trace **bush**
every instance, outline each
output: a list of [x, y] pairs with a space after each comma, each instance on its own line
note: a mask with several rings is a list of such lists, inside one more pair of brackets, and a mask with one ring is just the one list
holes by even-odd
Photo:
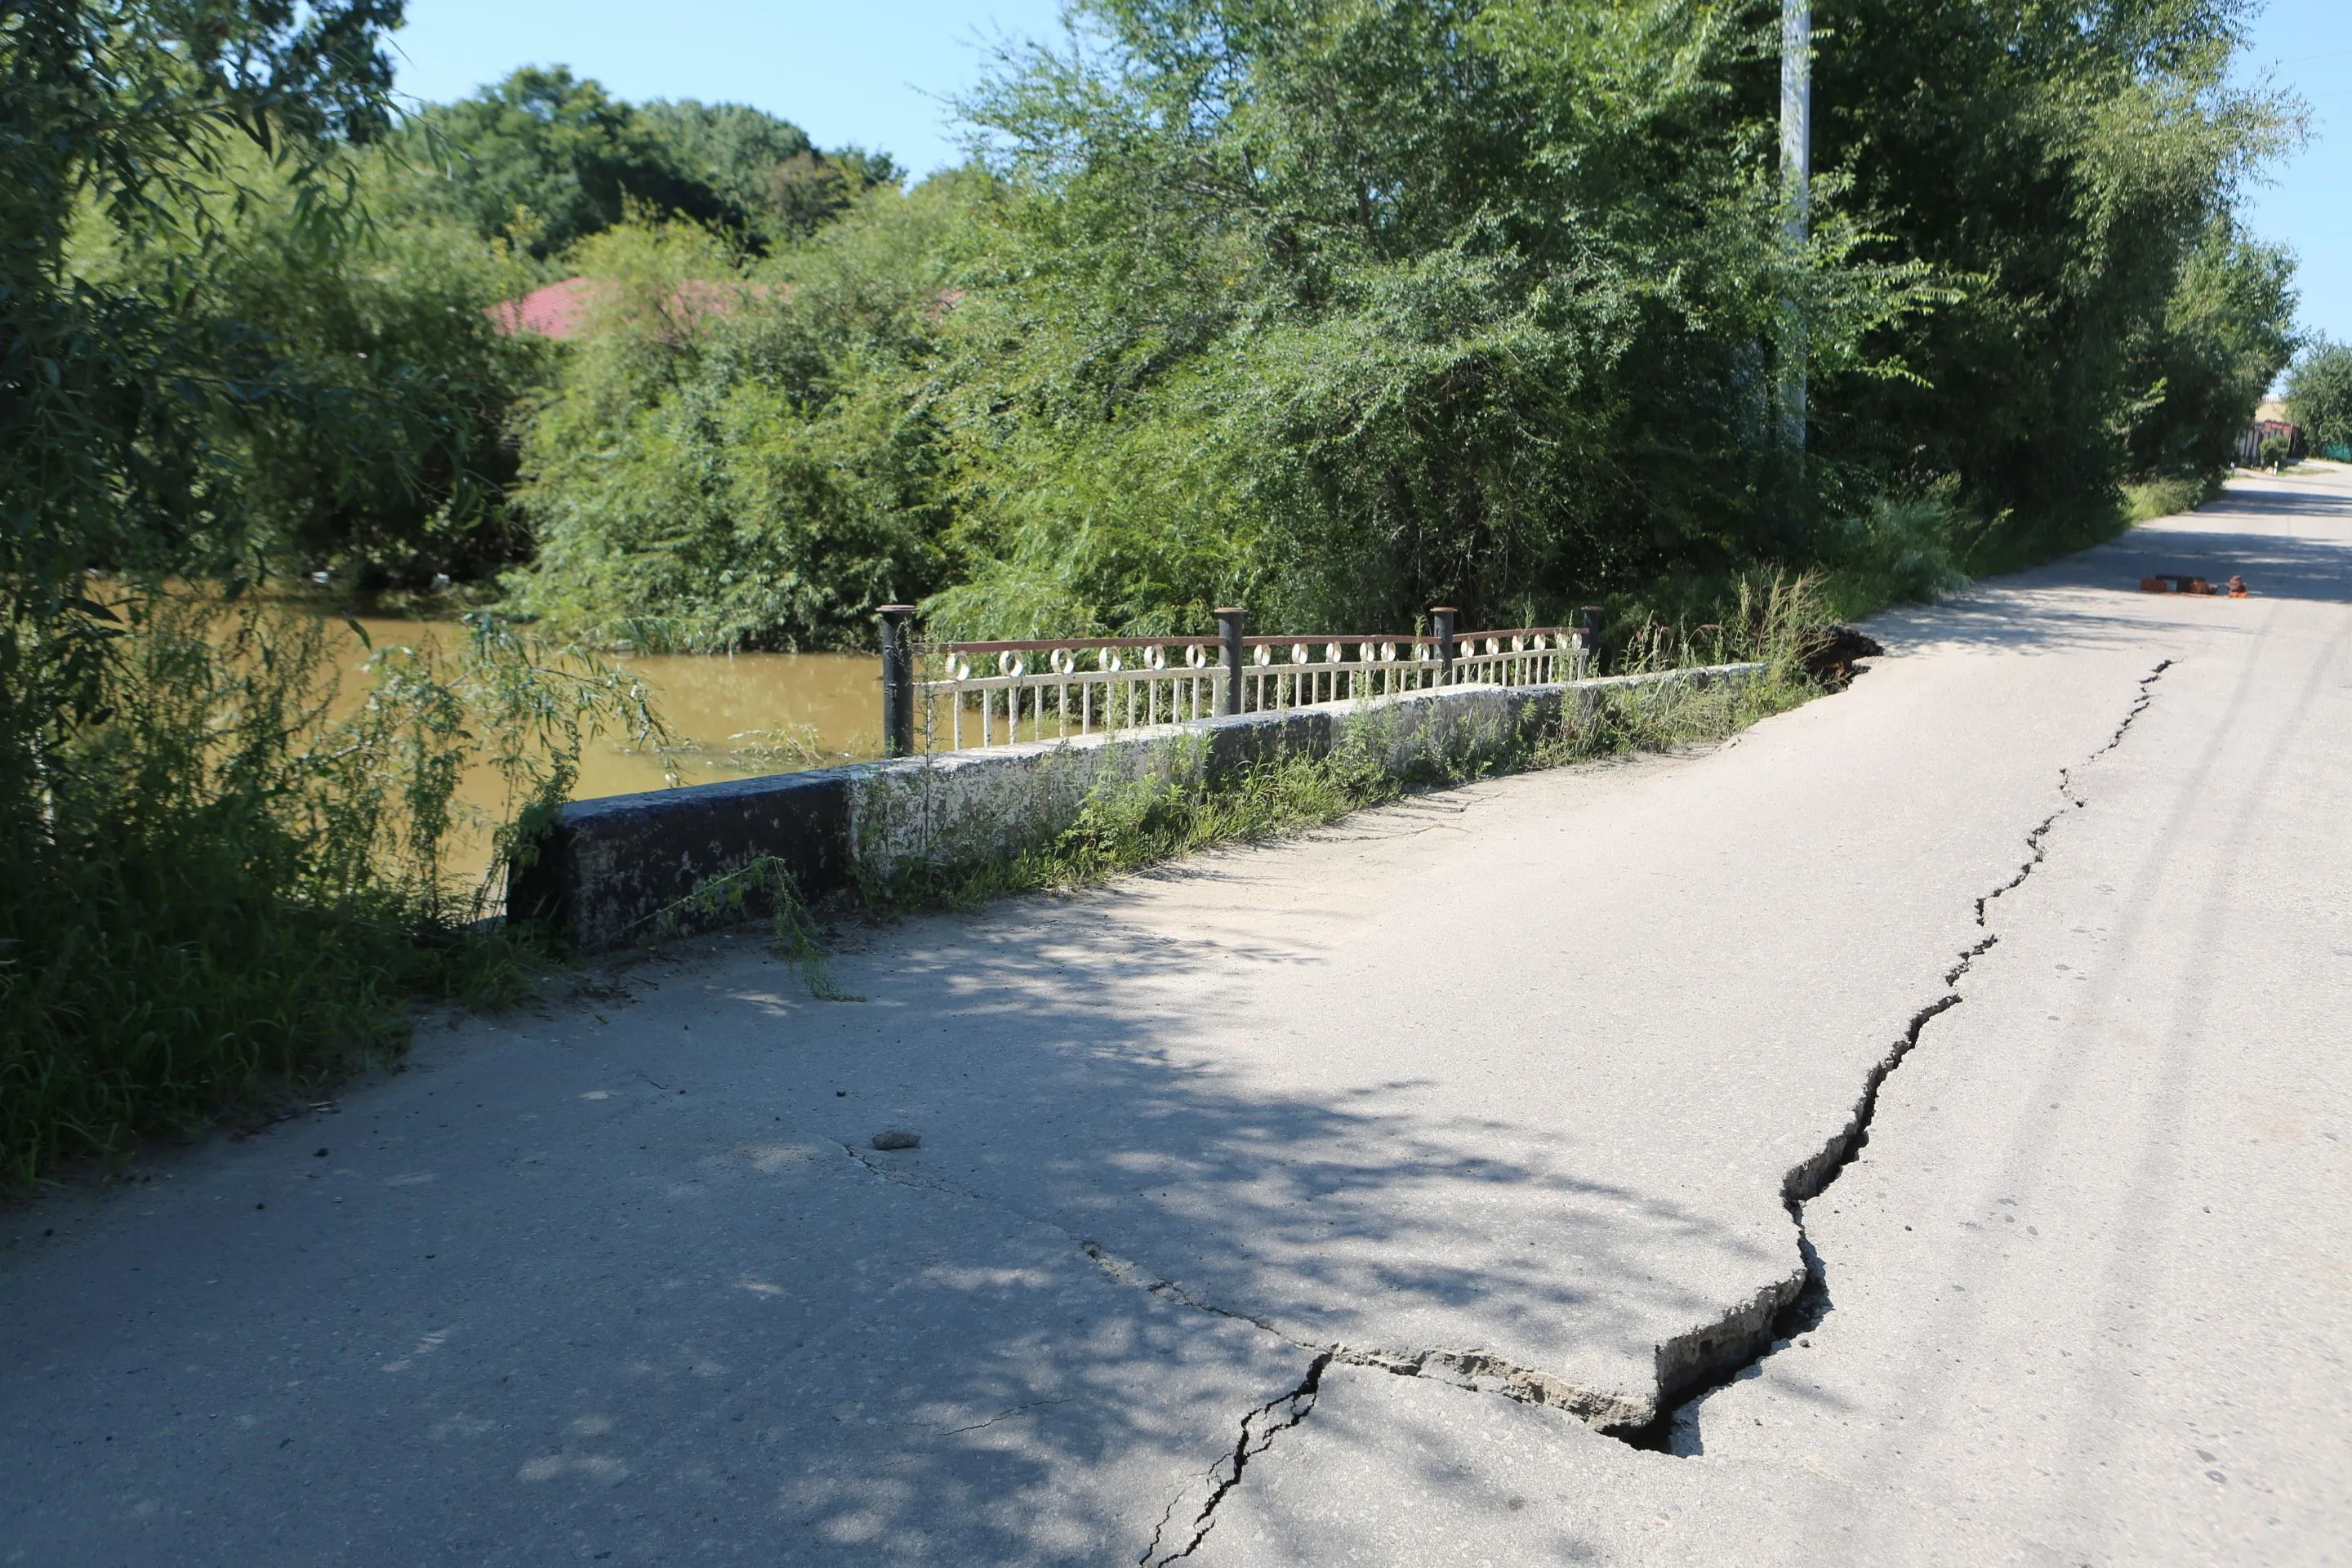
[[1853, 617], [1888, 604], [1927, 602], [1962, 584], [1968, 578], [1961, 563], [1979, 529], [1963, 513], [1953, 498], [1957, 486], [1948, 480], [1919, 499], [1904, 501], [1877, 497], [1858, 515], [1826, 521], [1818, 546], [1828, 568], [1827, 596], [1839, 614]]
[[[942, 177], [908, 195], [880, 187], [804, 247], [754, 267], [702, 230], [625, 226], [582, 250], [581, 265], [614, 289], [599, 331], [573, 351], [528, 432], [519, 505], [540, 540], [538, 560], [508, 581], [513, 610], [597, 643], [690, 650], [856, 646], [870, 642], [872, 606], [930, 592], [944, 573], [940, 540], [948, 501], [929, 385], [946, 299], [941, 238], [961, 217], [959, 183]], [[714, 288], [727, 289], [723, 310], [679, 309], [677, 302]]]
[[[415, 998], [483, 1000], [513, 994], [526, 961], [512, 937], [468, 929], [496, 890], [451, 859], [461, 840], [529, 854], [520, 837], [568, 793], [585, 739], [604, 728], [646, 735], [655, 729], [642, 689], [624, 677], [483, 620], [457, 649], [389, 647], [375, 653], [368, 695], [341, 718], [321, 624], [309, 616], [184, 590], [127, 596], [111, 606], [124, 627], [100, 677], [101, 720], [77, 728], [41, 756], [45, 812], [37, 826], [0, 842], [0, 877], [13, 891], [0, 905], [0, 1186], [24, 1183], [72, 1156], [120, 1154], [141, 1137], [189, 1130], [226, 1108], [322, 1083], [367, 1053], [397, 1044]], [[457, 790], [476, 769], [504, 782], [498, 829], [467, 811]]]

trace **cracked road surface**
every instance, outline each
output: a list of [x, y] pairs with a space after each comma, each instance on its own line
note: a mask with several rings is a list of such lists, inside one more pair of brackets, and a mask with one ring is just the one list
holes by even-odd
[[[1495, 781], [1099, 890], [886, 929], [835, 961], [854, 1005], [815, 1003], [751, 940], [694, 943], [620, 976], [629, 994], [427, 1033], [403, 1073], [351, 1089], [337, 1109], [141, 1167], [137, 1183], [0, 1217], [0, 1563], [1199, 1563], [2336, 1562], [2352, 1536], [2347, 1001], [2351, 1001], [2352, 476], [2241, 481], [2217, 507], [1874, 628], [1893, 651], [1853, 686], [1706, 753]], [[2131, 589], [2156, 571], [2245, 575], [2257, 599], [2158, 598]], [[919, 1149], [874, 1152], [873, 1132], [917, 1129]]]

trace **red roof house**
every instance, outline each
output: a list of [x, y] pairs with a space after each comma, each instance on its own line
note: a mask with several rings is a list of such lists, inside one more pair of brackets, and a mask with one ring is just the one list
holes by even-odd
[[[530, 332], [559, 341], [572, 341], [586, 333], [596, 310], [618, 298], [618, 285], [609, 280], [575, 277], [538, 289], [519, 299], [501, 301], [485, 309], [504, 334]], [[691, 279], [679, 284], [665, 304], [665, 312], [680, 324], [728, 314], [747, 297], [788, 297], [789, 289], [770, 285]]]

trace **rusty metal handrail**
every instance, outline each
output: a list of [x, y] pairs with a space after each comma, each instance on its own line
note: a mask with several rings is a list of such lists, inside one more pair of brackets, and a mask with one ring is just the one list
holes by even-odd
[[1091, 638], [1066, 638], [950, 642], [927, 645], [939, 653], [988, 653], [1046, 651], [1056, 649], [1092, 649], [1160, 647], [1218, 646], [1223, 639], [1214, 636], [1174, 636]]
[[[1219, 646], [1223, 637], [1196, 634], [1108, 637], [1075, 637], [937, 642], [925, 645], [935, 652], [965, 654], [1164, 647]], [[1247, 634], [1242, 639], [1244, 647], [1280, 646], [1295, 643], [1404, 643], [1434, 641], [1434, 633], [1382, 633], [1353, 634]], [[1575, 627], [1525, 627], [1455, 634], [1459, 640], [1577, 633]]]
[[1272, 711], [1451, 685], [1526, 685], [1579, 679], [1589, 669], [1601, 620], [1598, 607], [1587, 608], [1583, 625], [1460, 632], [1451, 606], [1433, 607], [1425, 630], [1408, 634], [1249, 634], [1240, 609], [1219, 609], [1220, 634], [956, 641], [927, 645], [941, 674], [917, 680], [911, 605], [883, 608], [886, 748], [896, 756], [913, 752], [919, 705], [952, 749], [964, 750], [969, 721], [980, 747], [1256, 711]]

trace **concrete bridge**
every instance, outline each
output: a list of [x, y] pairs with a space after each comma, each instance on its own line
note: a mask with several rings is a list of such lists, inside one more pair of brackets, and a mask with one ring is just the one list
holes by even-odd
[[[1212, 856], [1100, 890], [875, 930], [835, 961], [856, 1003], [819, 1003], [752, 938], [706, 939], [556, 988], [539, 1010], [428, 1029], [404, 1069], [248, 1140], [156, 1159], [105, 1194], [52, 1195], [0, 1221], [0, 1563], [2326, 1563], [2352, 1542], [2352, 472], [2239, 480], [2216, 507], [1871, 628], [1891, 650], [1853, 687], [1702, 753], [1502, 779], [1365, 815], [1301, 842]], [[2251, 599], [2138, 593], [2162, 574], [2247, 579]]]

